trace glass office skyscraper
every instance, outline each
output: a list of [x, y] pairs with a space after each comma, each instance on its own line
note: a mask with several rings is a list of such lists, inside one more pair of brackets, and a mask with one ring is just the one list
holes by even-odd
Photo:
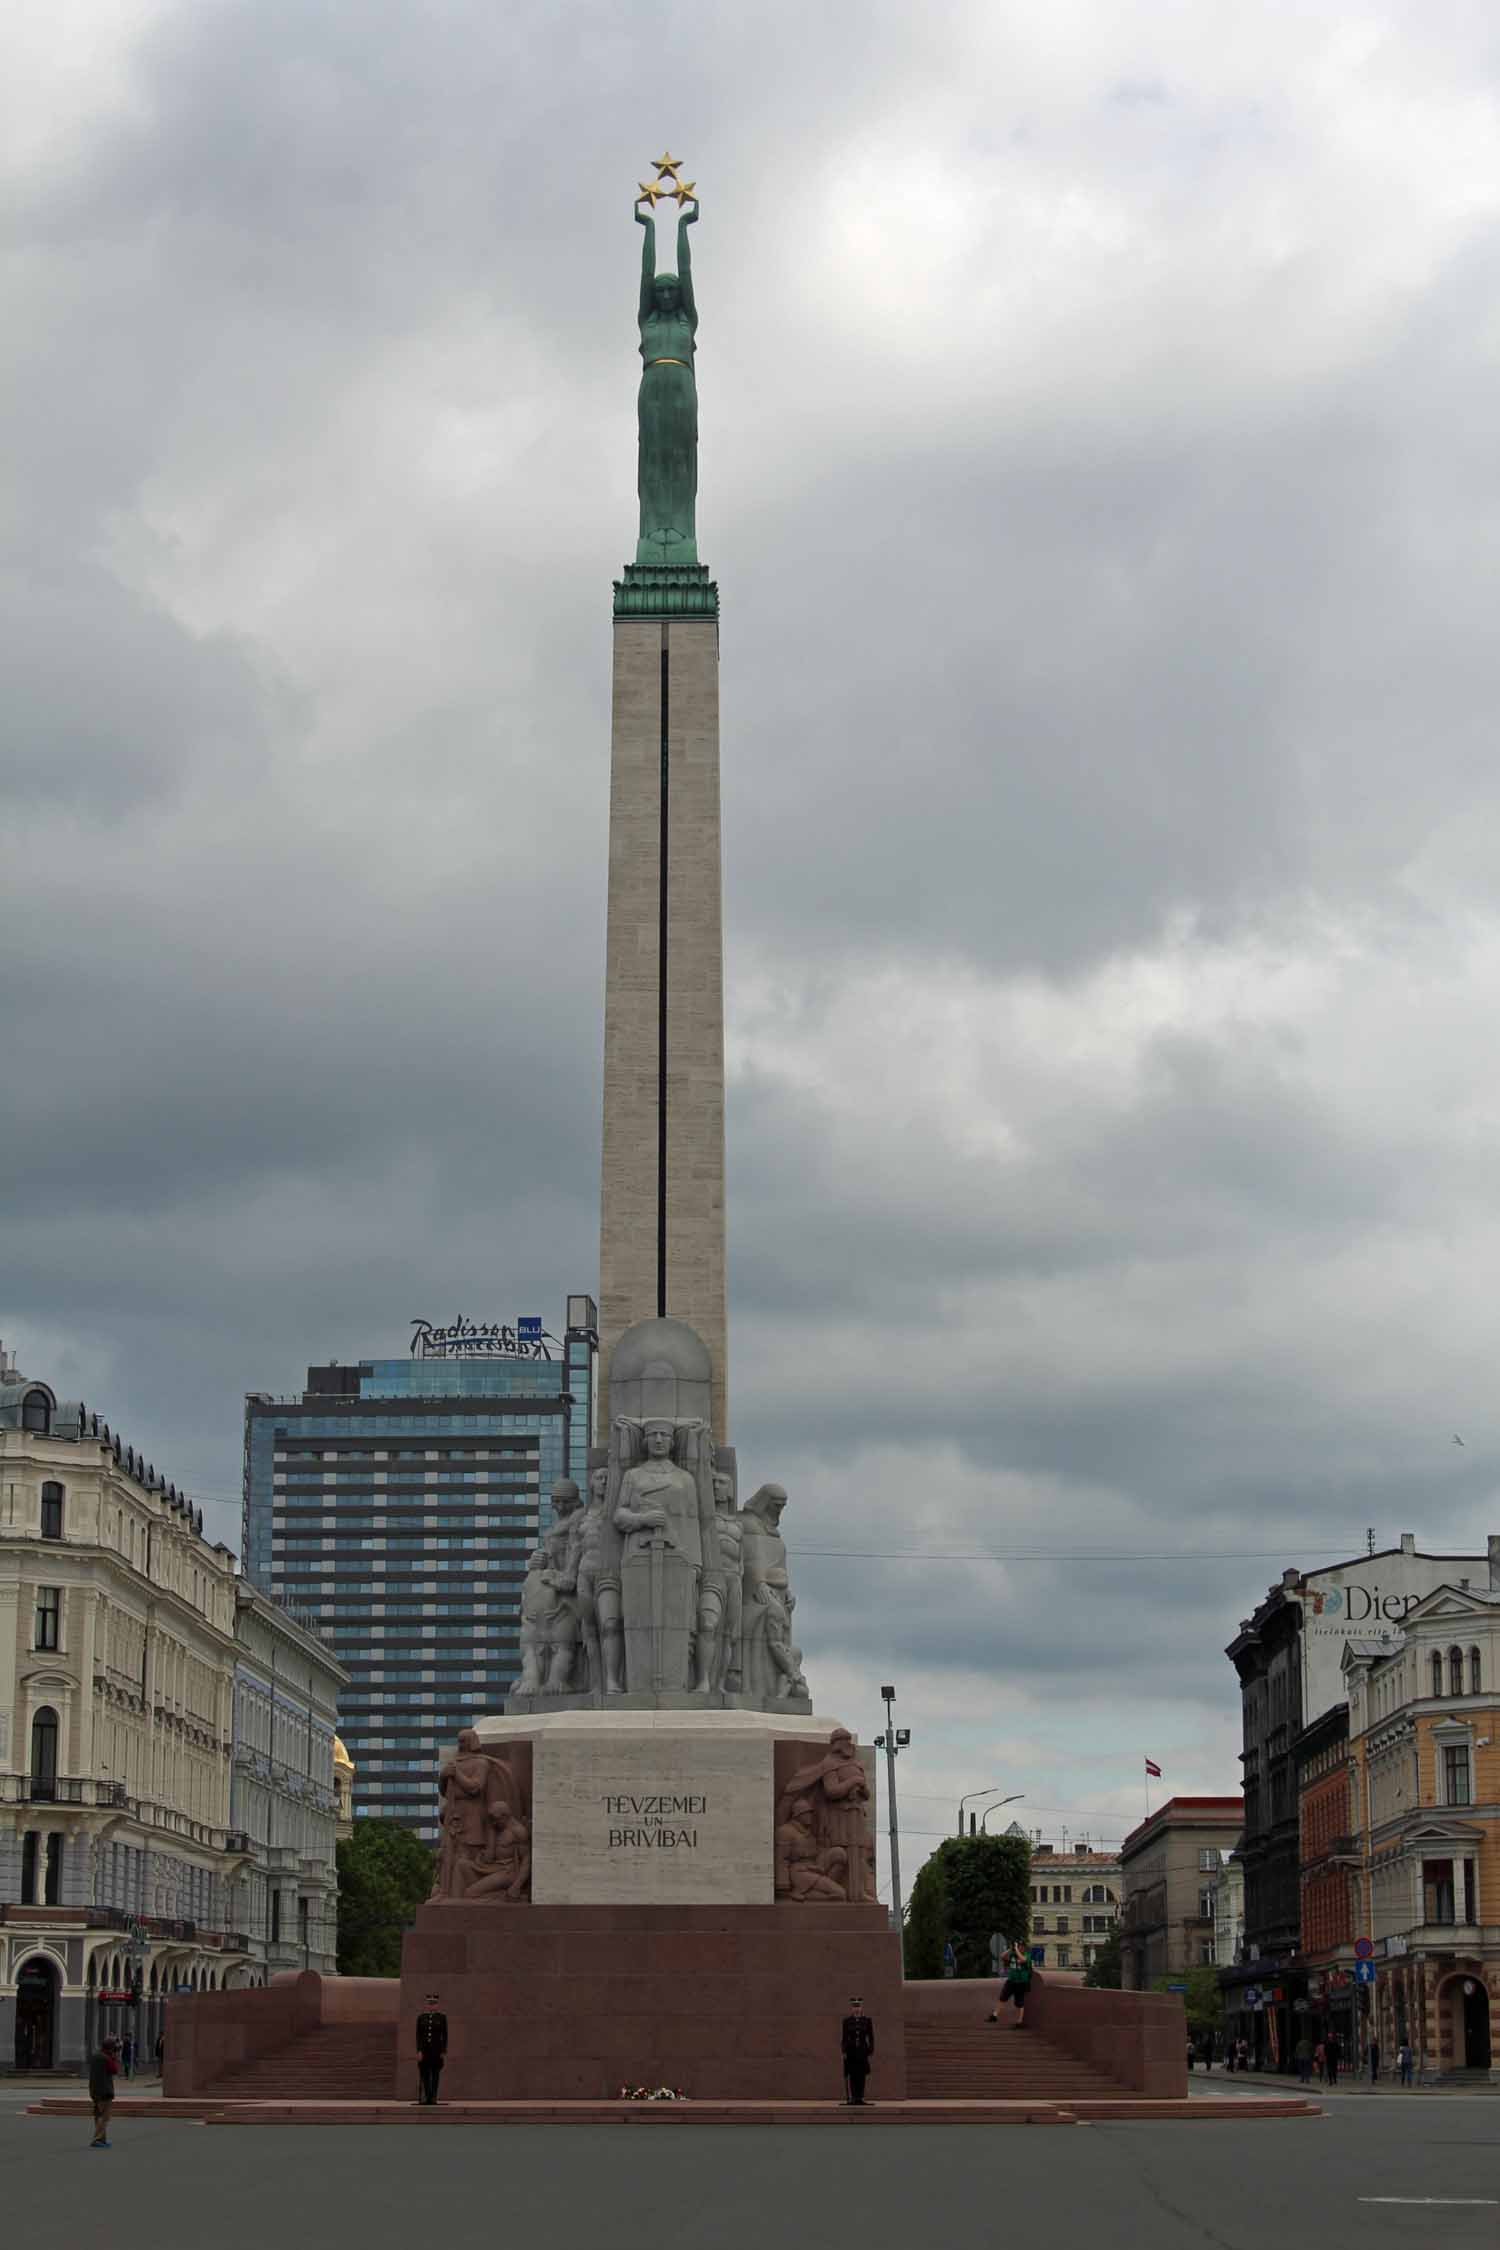
[[351, 1676], [340, 1706], [340, 1731], [355, 1765], [355, 1815], [394, 1817], [434, 1842], [437, 1835], [436, 1771], [440, 1752], [475, 1715], [499, 1709], [519, 1670], [519, 1596], [530, 1554], [550, 1517], [549, 1488], [564, 1473], [586, 1482], [594, 1360], [590, 1322], [571, 1329], [559, 1358], [508, 1356], [502, 1347], [473, 1357], [456, 1341], [453, 1356], [408, 1357], [311, 1368], [301, 1397], [246, 1396], [243, 1546], [247, 1574], [276, 1600], [307, 1613]]

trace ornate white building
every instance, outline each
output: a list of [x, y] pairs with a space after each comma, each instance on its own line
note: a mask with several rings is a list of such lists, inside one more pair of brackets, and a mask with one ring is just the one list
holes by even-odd
[[230, 1841], [250, 1847], [251, 1863], [243, 1875], [252, 1982], [261, 1983], [281, 1970], [308, 1968], [331, 1975], [336, 1969], [337, 1892], [335, 1846], [338, 1813], [336, 1724], [338, 1691], [348, 1677], [313, 1631], [242, 1579], [237, 1583]]
[[[0, 2070], [77, 2068], [101, 2035], [132, 2033], [143, 2056], [153, 2052], [171, 1992], [247, 1982], [266, 1972], [250, 1928], [257, 1873], [269, 1876], [279, 1814], [265, 1826], [265, 1846], [230, 1817], [236, 1664], [260, 1662], [255, 1643], [240, 1641], [234, 1555], [204, 1537], [201, 1512], [99, 1417], [18, 1373], [0, 1354]], [[287, 1619], [303, 1670], [317, 1680], [303, 1704], [324, 1765], [306, 1780], [326, 1798], [326, 1817], [298, 1795], [300, 1826], [292, 1822], [296, 1869], [277, 1864], [277, 1886], [291, 1901], [291, 1938], [301, 1938], [303, 1895], [321, 1960], [331, 1955], [332, 1695], [342, 1674], [322, 1646]], [[302, 1868], [322, 1851], [318, 1876]]]

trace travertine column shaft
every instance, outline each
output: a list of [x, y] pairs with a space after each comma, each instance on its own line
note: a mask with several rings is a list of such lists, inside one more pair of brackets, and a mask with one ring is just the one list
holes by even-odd
[[[692, 1326], [713, 1356], [715, 1435], [724, 1438], [727, 1364], [724, 1185], [724, 1073], [717, 623], [714, 619], [625, 616], [615, 620], [600, 1256], [600, 1345], [604, 1366], [622, 1330], [661, 1311]], [[665, 1133], [660, 1132], [662, 1082], [666, 1096]], [[661, 942], [667, 941], [664, 990]]]

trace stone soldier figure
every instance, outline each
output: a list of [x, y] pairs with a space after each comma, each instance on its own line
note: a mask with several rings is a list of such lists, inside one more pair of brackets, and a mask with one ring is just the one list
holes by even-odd
[[701, 1692], [716, 1685], [733, 1694], [740, 1687], [740, 1644], [743, 1603], [743, 1524], [734, 1507], [734, 1480], [727, 1472], [716, 1471], [712, 1478], [717, 1522], [719, 1561], [715, 1569], [706, 1569], [700, 1586], [694, 1688]]
[[581, 1622], [588, 1651], [592, 1685], [607, 1694], [624, 1692], [624, 1641], [620, 1571], [624, 1541], [614, 1522], [614, 1505], [609, 1496], [612, 1470], [602, 1465], [589, 1474], [590, 1504], [581, 1519], [576, 1583]]
[[522, 1592], [520, 1641], [523, 1663], [517, 1691], [531, 1695], [564, 1693], [571, 1689], [581, 1634], [581, 1614], [576, 1592], [581, 1542], [579, 1522], [580, 1494], [572, 1479], [559, 1479], [551, 1489], [555, 1521], [532, 1556]]
[[762, 1703], [808, 1693], [791, 1640], [791, 1612], [795, 1602], [790, 1590], [786, 1548], [778, 1526], [788, 1498], [783, 1487], [770, 1483], [758, 1489], [741, 1516], [743, 1572], [742, 1681], [744, 1693]]

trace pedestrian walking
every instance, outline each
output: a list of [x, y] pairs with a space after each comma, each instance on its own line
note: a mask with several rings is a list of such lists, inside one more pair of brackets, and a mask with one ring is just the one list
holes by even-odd
[[855, 1995], [850, 2002], [850, 2014], [843, 2019], [841, 2030], [841, 2052], [847, 2103], [852, 2106], [863, 2106], [864, 2091], [875, 2049], [873, 2021], [864, 2011], [862, 1999]]
[[159, 2033], [155, 2043], [154, 2057], [157, 2078], [162, 2078], [164, 2074], [164, 2033]]
[[1319, 2040], [1313, 2052], [1313, 2061], [1320, 2082], [1327, 2083], [1327, 2051], [1326, 2044], [1323, 2040]]
[[1398, 2048], [1397, 2061], [1399, 2080], [1403, 2086], [1410, 2087], [1412, 2083], [1413, 2065], [1412, 2051], [1408, 2042], [1403, 2040]]
[[133, 2034], [127, 2032], [121, 2041], [120, 2056], [122, 2072], [127, 2081], [132, 2077], [135, 2052], [135, 2042]]
[[1372, 2085], [1379, 2081], [1380, 2049], [1378, 2041], [1372, 2038], [1368, 2049], [1369, 2061], [1370, 2081]]
[[995, 2014], [990, 2020], [997, 2021], [1008, 2002], [1014, 2002], [1017, 2012], [1013, 2028], [1024, 2028], [1025, 2009], [1031, 1986], [1033, 1970], [1029, 1949], [1019, 1940], [1014, 1942], [1005, 1956], [1001, 1989]]
[[419, 2072], [419, 2104], [435, 2105], [438, 2097], [438, 2084], [444, 2064], [448, 2039], [448, 2021], [445, 2013], [439, 2009], [437, 1992], [429, 1992], [425, 1997], [425, 2005], [416, 2022], [416, 2042]]
[[1325, 2042], [1325, 2059], [1326, 2081], [1329, 2087], [1336, 2086], [1340, 2059], [1340, 2043], [1337, 2033], [1329, 2032]]
[[92, 2148], [109, 2148], [108, 2131], [118, 2069], [118, 2042], [112, 2038], [105, 2038], [100, 2049], [91, 2056], [89, 2070], [89, 2089], [94, 2125], [93, 2139], [88, 2145]]
[[1296, 2042], [1294, 2057], [1300, 2082], [1304, 2085], [1310, 2084], [1313, 2061], [1313, 2046], [1305, 2035]]
[[1237, 2043], [1236, 2050], [1239, 2069], [1241, 2073], [1248, 2071], [1250, 2064], [1250, 2053], [1248, 2041], [1242, 2036]]

